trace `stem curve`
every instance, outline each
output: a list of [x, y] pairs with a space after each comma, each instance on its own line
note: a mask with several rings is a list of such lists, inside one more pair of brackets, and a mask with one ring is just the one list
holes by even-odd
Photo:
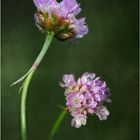
[[53, 138], [55, 134], [60, 126], [60, 125], [64, 118], [67, 112], [67, 108], [65, 108], [59, 116], [54, 125], [51, 131], [49, 140], [53, 140]]
[[[44, 45], [41, 51], [35, 61], [28, 73], [22, 80], [23, 80], [24, 80], [23, 83], [23, 87], [21, 95], [21, 136], [22, 140], [27, 140], [27, 135], [26, 120], [26, 103], [28, 88], [33, 75], [35, 71], [41, 62], [49, 47], [51, 42], [52, 42], [52, 41], [54, 34], [53, 32], [48, 32], [46, 38]], [[16, 81], [22, 81], [20, 80], [18, 80]], [[13, 82], [16, 83], [17, 85], [17, 82]]]

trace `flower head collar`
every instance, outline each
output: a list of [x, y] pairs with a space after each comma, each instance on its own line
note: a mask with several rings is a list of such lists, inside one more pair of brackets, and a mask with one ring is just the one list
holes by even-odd
[[86, 34], [88, 33], [88, 29], [86, 25], [85, 24], [85, 18], [77, 19], [76, 20], [76, 15], [78, 15], [80, 13], [81, 9], [79, 6], [81, 6], [75, 1], [77, 0], [62, 0], [60, 3], [55, 0], [34, 0], [34, 2], [37, 8], [37, 12], [36, 12], [34, 17], [35, 17], [36, 24], [39, 29], [41, 32], [52, 31], [55, 33], [55, 37], [59, 39], [60, 40], [65, 40], [73, 37], [77, 38], [81, 38]]

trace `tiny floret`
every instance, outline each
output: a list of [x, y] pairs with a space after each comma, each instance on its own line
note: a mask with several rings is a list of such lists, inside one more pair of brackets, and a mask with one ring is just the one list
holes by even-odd
[[60, 40], [64, 40], [75, 37], [76, 38], [81, 38], [88, 33], [88, 29], [86, 24], [85, 22], [85, 18], [77, 19], [76, 17], [81, 11], [80, 4], [78, 4], [76, 0], [62, 0], [60, 3], [55, 0], [34, 0], [35, 6], [37, 7], [37, 11], [34, 16], [36, 24], [36, 25], [39, 29], [41, 32], [52, 31], [55, 33], [55, 37], [59, 39]]
[[112, 101], [108, 98], [111, 94], [109, 89], [106, 84], [106, 82], [101, 80], [100, 77], [96, 77], [95, 73], [91, 73], [85, 72], [76, 82], [74, 75], [72, 74], [65, 74], [63, 77], [62, 82], [60, 82], [60, 86], [64, 88], [65, 88], [66, 104], [67, 109], [71, 114], [73, 117], [72, 122], [71, 120], [71, 125], [77, 128], [81, 127], [82, 125], [86, 125], [87, 120], [87, 116], [90, 114], [91, 115], [97, 115], [100, 120], [106, 120], [108, 115], [109, 115], [109, 112], [106, 106], [103, 105], [105, 101], [106, 102], [110, 102]]

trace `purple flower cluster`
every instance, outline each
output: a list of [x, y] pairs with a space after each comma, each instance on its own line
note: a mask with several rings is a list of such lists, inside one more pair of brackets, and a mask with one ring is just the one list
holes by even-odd
[[100, 77], [96, 77], [95, 74], [96, 73], [91, 73], [85, 72], [76, 82], [74, 75], [71, 74], [63, 76], [63, 82], [60, 82], [60, 86], [64, 88], [65, 88], [66, 104], [68, 110], [74, 118], [72, 119], [71, 124], [71, 125], [76, 127], [77, 128], [81, 127], [81, 126], [86, 124], [87, 116], [89, 114], [94, 115], [92, 114], [96, 114], [99, 118], [101, 120], [106, 120], [108, 115], [109, 115], [109, 111], [107, 109], [103, 104], [105, 102], [111, 102], [111, 100], [109, 98], [110, 94], [111, 96], [109, 89], [104, 81], [100, 80]]
[[76, 0], [62, 0], [60, 3], [55, 0], [34, 0], [34, 2], [37, 8], [37, 12], [35, 15], [35, 19], [37, 27], [38, 25], [39, 30], [43, 32], [48, 31], [52, 31], [55, 33], [55, 37], [59, 38], [57, 39], [65, 40], [74, 37], [78, 38], [82, 38], [84, 35], [88, 33], [88, 29], [86, 25], [85, 24], [85, 18], [77, 19], [76, 18], [76, 17], [81, 11], [80, 5], [78, 4]]

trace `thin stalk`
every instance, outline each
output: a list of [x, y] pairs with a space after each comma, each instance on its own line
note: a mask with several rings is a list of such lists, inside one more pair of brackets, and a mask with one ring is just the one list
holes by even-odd
[[48, 32], [46, 38], [44, 45], [40, 53], [36, 59], [32, 66], [29, 70], [29, 71], [16, 81], [11, 84], [10, 86], [13, 86], [24, 80], [32, 70], [36, 69], [39, 65], [47, 51], [51, 42], [53, 38], [54, 34], [53, 32]]
[[[21, 134], [22, 140], [27, 140], [27, 135], [26, 120], [26, 101], [28, 89], [30, 82], [35, 71], [42, 60], [48, 49], [52, 40], [54, 34], [55, 33], [51, 32], [47, 34], [45, 42], [43, 47], [40, 53], [32, 66], [30, 71], [26, 76], [24, 81], [23, 82], [23, 87], [21, 95]], [[15, 81], [14, 83], [16, 83]]]
[[26, 126], [26, 101], [27, 93], [30, 82], [31, 79], [34, 73], [34, 71], [31, 71], [27, 77], [24, 82], [23, 89], [21, 96], [21, 134], [22, 140], [27, 140], [26, 129], [27, 129]]
[[67, 109], [63, 109], [65, 110], [63, 111], [62, 112], [55, 123], [51, 131], [49, 140], [53, 140], [53, 138], [60, 126], [60, 125], [64, 118], [67, 112]]
[[47, 35], [44, 46], [43, 47], [40, 53], [36, 59], [33, 65], [32, 66], [33, 69], [36, 69], [39, 65], [47, 51], [53, 38], [54, 34], [53, 32], [48, 32]]

